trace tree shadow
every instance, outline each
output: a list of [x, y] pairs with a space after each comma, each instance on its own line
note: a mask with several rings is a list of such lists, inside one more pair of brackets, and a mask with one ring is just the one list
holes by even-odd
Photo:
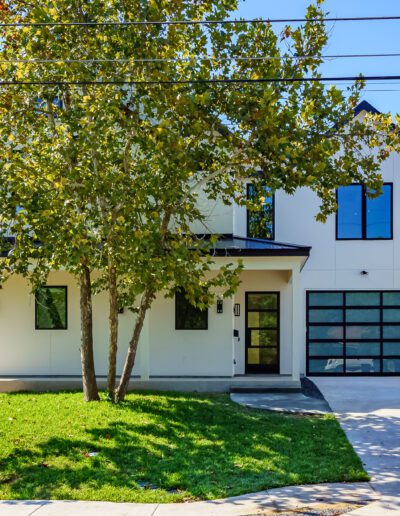
[[126, 402], [110, 409], [104, 404], [105, 412], [112, 411], [102, 420], [91, 421], [88, 415], [79, 436], [55, 435], [46, 439], [36, 437], [34, 446], [16, 446], [13, 451], [0, 458], [0, 471], [6, 472], [0, 481], [0, 496], [18, 499], [106, 499], [112, 501], [141, 501], [152, 502], [218, 498], [292, 484], [349, 480], [364, 480], [361, 467], [334, 419], [329, 417], [300, 417], [271, 414], [234, 405], [224, 396], [193, 396], [166, 393], [156, 394], [131, 395]]

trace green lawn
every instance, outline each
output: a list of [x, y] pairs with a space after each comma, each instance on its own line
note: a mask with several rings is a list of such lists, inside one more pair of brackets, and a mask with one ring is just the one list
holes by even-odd
[[84, 404], [81, 393], [0, 394], [0, 499], [69, 499], [144, 502], [167, 502], [197, 499], [211, 499], [241, 494], [279, 486], [323, 482], [368, 480], [359, 460], [333, 416], [315, 417], [286, 416], [244, 408], [232, 403], [227, 395], [205, 395], [162, 393], [146, 393], [130, 394], [124, 404], [114, 406], [106, 402]]

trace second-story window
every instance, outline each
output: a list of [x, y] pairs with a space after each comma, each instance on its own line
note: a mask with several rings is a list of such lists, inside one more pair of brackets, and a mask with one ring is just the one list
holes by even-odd
[[268, 188], [264, 188], [261, 192], [256, 191], [254, 185], [248, 183], [247, 188], [247, 198], [255, 203], [260, 203], [261, 209], [257, 211], [252, 211], [247, 208], [247, 235], [248, 237], [274, 240], [274, 195], [271, 195]]
[[336, 237], [338, 240], [383, 239], [393, 239], [392, 220], [392, 183], [385, 183], [382, 188], [382, 194], [378, 197], [372, 199], [368, 198], [366, 187], [360, 184], [356, 184], [338, 188], [337, 193], [337, 197], [338, 209], [336, 217]]

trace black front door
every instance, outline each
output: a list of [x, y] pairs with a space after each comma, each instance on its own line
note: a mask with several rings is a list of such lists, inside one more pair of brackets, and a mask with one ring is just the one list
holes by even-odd
[[280, 301], [278, 292], [246, 292], [246, 338], [245, 353], [246, 373], [262, 373], [279, 374], [279, 305]]

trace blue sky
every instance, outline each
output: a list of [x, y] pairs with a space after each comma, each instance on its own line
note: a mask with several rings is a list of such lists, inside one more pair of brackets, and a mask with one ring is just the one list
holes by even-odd
[[[327, 24], [331, 32], [330, 39], [326, 49], [326, 53], [333, 54], [345, 54], [400, 53], [400, 21], [391, 21], [337, 22]], [[324, 75], [334, 76], [349, 75], [354, 76], [360, 73], [367, 75], [400, 75], [400, 57], [382, 58], [335, 59], [325, 63], [323, 69]], [[303, 17], [306, 9], [311, 0], [241, 0], [237, 15], [247, 18], [294, 18]], [[400, 0], [325, 0], [325, 8], [332, 17], [383, 16], [395, 16], [400, 15]], [[369, 102], [382, 112], [400, 113], [400, 81], [388, 81], [380, 84], [368, 83], [363, 98]], [[274, 25], [278, 31], [282, 28], [281, 24]], [[376, 90], [396, 90], [394, 91], [374, 91]]]

